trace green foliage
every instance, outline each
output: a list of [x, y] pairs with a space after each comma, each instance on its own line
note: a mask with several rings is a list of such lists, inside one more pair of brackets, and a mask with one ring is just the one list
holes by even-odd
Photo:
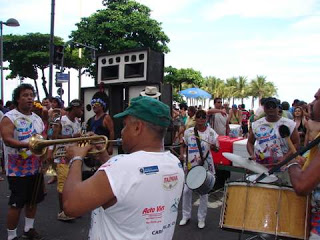
[[[19, 78], [30, 78], [36, 80], [38, 77], [37, 69], [44, 69], [48, 67], [49, 63], [49, 44], [50, 34], [30, 33], [25, 35], [8, 35], [4, 36], [4, 61], [9, 61], [9, 68], [12, 72], [7, 76], [7, 80], [9, 78], [21, 77]], [[62, 39], [60, 38], [55, 38], [56, 42], [62, 44]]]
[[174, 68], [171, 66], [164, 68], [165, 75], [164, 78], [164, 82], [172, 84], [175, 93], [182, 90], [183, 87], [183, 89], [191, 87], [198, 87], [202, 85], [204, 80], [201, 74], [202, 73], [191, 68], [183, 69], [178, 69]]
[[[76, 24], [77, 30], [73, 31], [70, 36], [74, 42], [78, 42], [87, 45], [93, 46], [98, 49], [97, 54], [112, 52], [116, 52], [131, 49], [148, 47], [156, 51], [166, 53], [170, 51], [167, 44], [170, 40], [169, 39], [162, 30], [160, 23], [150, 18], [150, 8], [131, 0], [126, 0], [118, 1], [107, 0], [102, 2], [107, 8], [98, 11], [87, 18], [82, 18], [81, 22]], [[88, 59], [88, 50], [85, 55]]]

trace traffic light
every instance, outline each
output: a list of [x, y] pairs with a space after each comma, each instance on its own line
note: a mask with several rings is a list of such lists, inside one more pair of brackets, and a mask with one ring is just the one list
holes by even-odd
[[64, 53], [64, 46], [60, 45], [54, 45], [54, 64], [56, 64], [61, 65], [62, 59], [63, 61]]

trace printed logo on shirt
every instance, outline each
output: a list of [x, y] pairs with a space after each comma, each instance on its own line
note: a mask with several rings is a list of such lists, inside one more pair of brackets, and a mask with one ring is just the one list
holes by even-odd
[[73, 134], [74, 131], [72, 125], [64, 125], [61, 132], [64, 136]]
[[153, 230], [152, 233], [152, 235], [155, 235], [162, 234], [165, 230], [175, 226], [176, 222], [174, 220], [174, 222], [164, 225], [162, 229], [157, 230]]
[[175, 198], [174, 201], [175, 202], [171, 205], [170, 210], [172, 212], [177, 212], [178, 211], [178, 207], [180, 200], [180, 198]]
[[179, 168], [183, 168], [183, 166], [179, 161], [178, 166]]
[[155, 207], [144, 208], [142, 212], [142, 216], [145, 218], [146, 222], [146, 224], [159, 223], [163, 222], [162, 221], [162, 215], [165, 210], [165, 206], [164, 205], [160, 205]]
[[163, 177], [163, 187], [165, 190], [169, 190], [169, 191], [173, 189], [178, 183], [178, 177], [177, 173], [173, 174], [165, 175]]
[[33, 127], [32, 123], [29, 119], [22, 117], [18, 118], [14, 121], [14, 124], [16, 128], [15, 130], [18, 132], [19, 132], [18, 139], [20, 141], [22, 141], [31, 137], [35, 132], [33, 129], [32, 131]]
[[159, 170], [158, 166], [147, 166], [149, 167], [144, 167], [139, 169], [140, 173], [148, 175], [150, 174], [154, 174], [158, 172], [159, 172]]

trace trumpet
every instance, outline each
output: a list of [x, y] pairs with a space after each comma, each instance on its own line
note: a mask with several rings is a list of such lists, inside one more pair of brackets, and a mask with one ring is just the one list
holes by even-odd
[[[121, 139], [113, 140], [108, 140], [107, 136], [102, 135], [98, 135], [88, 136], [76, 138], [71, 138], [51, 140], [46, 140], [39, 134], [35, 134], [30, 138], [29, 143], [29, 148], [32, 153], [38, 156], [43, 156], [46, 152], [48, 147], [52, 145], [73, 143], [77, 142], [79, 146], [88, 144], [93, 145], [104, 144], [103, 148], [95, 151], [88, 152], [88, 154], [97, 154], [102, 152], [106, 150], [107, 144], [110, 142], [116, 142], [118, 146], [122, 141]], [[65, 150], [66, 145], [63, 145], [58, 147], [56, 152], [54, 153], [54, 157], [61, 157], [65, 156], [66, 152], [66, 148]]]

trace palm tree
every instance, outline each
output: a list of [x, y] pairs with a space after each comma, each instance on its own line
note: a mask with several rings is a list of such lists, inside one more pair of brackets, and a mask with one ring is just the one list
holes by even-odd
[[214, 77], [215, 76], [210, 76], [205, 78], [204, 83], [203, 89], [212, 94], [212, 98], [221, 97], [221, 98], [225, 97], [226, 94], [224, 81], [222, 79]]
[[241, 99], [241, 103], [243, 104], [243, 99], [248, 97], [249, 96], [248, 94], [248, 90], [247, 77], [241, 76], [239, 76], [239, 79], [237, 87], [236, 96]]
[[266, 80], [266, 76], [258, 75], [257, 76], [257, 77], [251, 81], [249, 89], [250, 94], [252, 97], [252, 104], [251, 108], [253, 109], [254, 105], [254, 101], [257, 97], [259, 100], [259, 104], [262, 97], [267, 97], [276, 95], [277, 91], [277, 89], [274, 85], [273, 82], [269, 82]]
[[237, 79], [236, 77], [233, 77], [226, 79], [226, 90], [228, 93], [229, 94], [227, 96], [229, 103], [232, 97], [232, 104], [234, 104], [235, 97], [237, 89], [238, 83]]

